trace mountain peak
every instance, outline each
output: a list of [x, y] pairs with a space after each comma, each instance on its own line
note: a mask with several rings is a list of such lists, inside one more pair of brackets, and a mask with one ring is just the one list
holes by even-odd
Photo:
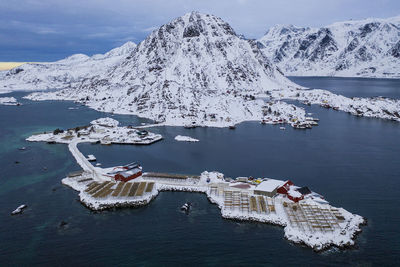
[[196, 12], [190, 12], [167, 23], [151, 33], [145, 40], [141, 42], [132, 54], [121, 64], [111, 71], [109, 76], [120, 85], [124, 84], [129, 87], [133, 84], [142, 87], [154, 88], [157, 83], [160, 88], [174, 81], [174, 86], [188, 88], [222, 90], [237, 88], [259, 89], [264, 88], [263, 81], [267, 84], [277, 86], [277, 83], [270, 81], [275, 79], [275, 69], [257, 46], [256, 42], [242, 39], [238, 36], [228, 23], [215, 16]]
[[226, 35], [236, 35], [236, 34], [229, 24], [224, 21], [220, 18], [209, 14], [204, 14], [196, 11], [192, 11], [182, 16], [177, 18], [166, 24], [160, 27], [156, 32], [156, 34], [161, 35], [165, 32], [168, 34], [172, 34], [179, 38], [191, 38], [203, 36], [207, 38], [210, 37], [216, 37]]

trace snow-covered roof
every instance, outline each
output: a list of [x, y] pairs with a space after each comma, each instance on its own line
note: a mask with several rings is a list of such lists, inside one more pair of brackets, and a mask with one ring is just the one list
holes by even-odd
[[254, 189], [260, 191], [271, 192], [278, 188], [279, 187], [285, 184], [285, 182], [280, 180], [270, 179], [267, 180], [262, 182]]
[[135, 169], [126, 170], [128, 171], [124, 171], [117, 173], [119, 174], [126, 178], [127, 178], [135, 174], [136, 174], [141, 171], [139, 168], [133, 168]]
[[302, 194], [294, 189], [294, 187], [290, 186], [288, 193], [290, 196], [295, 197], [296, 197], [300, 198], [302, 195]]

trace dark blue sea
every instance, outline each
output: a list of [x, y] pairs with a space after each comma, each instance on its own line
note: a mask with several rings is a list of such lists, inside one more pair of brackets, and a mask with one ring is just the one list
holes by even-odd
[[[156, 171], [198, 174], [205, 170], [217, 170], [231, 177], [250, 175], [292, 180], [296, 185], [305, 185], [325, 196], [334, 206], [341, 207], [368, 218], [368, 225], [362, 227], [363, 232], [356, 237], [356, 247], [346, 250], [333, 249], [317, 254], [309, 248], [296, 245], [284, 239], [283, 228], [274, 225], [226, 220], [221, 218], [219, 209], [208, 201], [205, 195], [196, 193], [162, 192], [149, 206], [133, 209], [120, 209], [94, 213], [80, 204], [77, 192], [61, 184], [61, 178], [80, 168], [64, 144], [26, 143], [25, 138], [37, 132], [86, 124], [95, 118], [110, 116], [70, 102], [58, 101], [34, 102], [20, 98], [27, 93], [12, 93], [5, 96], [16, 96], [24, 106], [0, 106], [0, 266], [41, 265], [57, 266], [198, 265], [281, 265], [300, 266], [307, 265], [400, 266], [400, 123], [372, 118], [360, 118], [344, 113], [313, 106], [304, 108], [320, 119], [320, 126], [304, 131], [287, 128], [283, 132], [278, 126], [264, 125], [254, 122], [241, 123], [235, 130], [212, 128], [185, 129], [181, 127], [163, 127], [150, 129], [164, 136], [164, 140], [149, 146], [107, 146], [83, 144], [79, 147], [84, 154], [94, 154], [104, 167], [135, 161], [140, 162], [145, 171]], [[337, 78], [297, 78], [291, 78], [299, 84], [315, 88], [323, 88], [349, 96], [372, 96], [378, 95], [400, 98], [400, 80]], [[134, 116], [113, 115], [124, 125], [150, 122]], [[179, 134], [201, 139], [198, 143], [176, 142], [174, 137]], [[188, 215], [181, 213], [178, 208], [186, 201], [194, 203], [193, 211]], [[23, 214], [11, 217], [10, 212], [23, 203], [29, 205]], [[60, 227], [62, 221], [68, 222], [66, 226]], [[28, 148], [23, 151], [17, 149], [24, 146]], [[68, 107], [79, 107], [75, 111]]]

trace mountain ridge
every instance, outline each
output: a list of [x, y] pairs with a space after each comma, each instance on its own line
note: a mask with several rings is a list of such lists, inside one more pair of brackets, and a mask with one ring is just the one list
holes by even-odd
[[316, 28], [278, 25], [269, 29], [264, 36], [259, 39], [263, 51], [286, 75], [301, 76], [333, 76], [356, 77], [400, 78], [400, 16], [390, 18], [382, 19], [369, 18], [364, 20], [336, 22], [324, 27]]
[[[153, 31], [148, 37], [137, 45], [129, 44], [108, 54], [89, 57], [82, 55], [75, 55], [58, 62], [43, 64], [28, 64], [7, 72], [6, 79], [0, 79], [0, 88], [22, 88], [26, 86], [34, 90], [50, 88], [59, 89], [33, 93], [25, 98], [33, 100], [73, 100], [102, 112], [136, 115], [151, 119], [160, 125], [226, 127], [245, 121], [261, 121], [268, 123], [285, 122], [299, 128], [312, 127], [304, 108], [285, 102], [291, 100], [332, 107], [355, 115], [399, 120], [400, 101], [379, 98], [371, 99], [355, 98], [351, 99], [333, 94], [323, 90], [308, 90], [297, 85], [286, 78], [275, 64], [271, 62], [255, 40], [247, 40], [237, 35], [228, 23], [215, 16], [196, 12], [192, 12], [177, 18]], [[337, 44], [331, 37], [332, 31], [323, 28], [322, 35], [318, 37], [323, 45], [312, 50], [304, 49], [303, 54], [310, 53], [315, 60], [323, 59], [327, 51], [335, 51]]]

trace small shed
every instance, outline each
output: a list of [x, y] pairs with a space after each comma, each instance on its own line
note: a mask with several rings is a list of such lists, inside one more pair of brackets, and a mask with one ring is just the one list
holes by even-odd
[[254, 194], [267, 196], [272, 197], [276, 195], [278, 188], [282, 187], [285, 183], [284, 181], [272, 179], [268, 179], [260, 183], [254, 190]]
[[287, 197], [291, 200], [295, 202], [299, 202], [299, 201], [304, 199], [304, 197], [301, 193], [296, 190], [291, 186], [290, 185], [287, 195]]
[[288, 194], [288, 192], [290, 188], [290, 186], [294, 185], [293, 182], [292, 182], [289, 180], [285, 181], [287, 182], [283, 182], [283, 185], [279, 188], [278, 188], [277, 192], [281, 194]]

